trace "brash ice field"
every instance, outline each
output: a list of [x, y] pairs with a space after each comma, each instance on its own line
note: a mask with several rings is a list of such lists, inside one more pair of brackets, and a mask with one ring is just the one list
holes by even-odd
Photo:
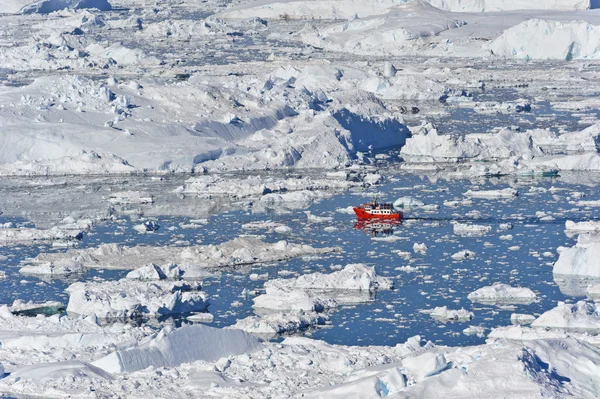
[[[600, 398], [600, 0], [581, 0], [0, 0], [0, 397], [21, 398], [473, 398]], [[379, 209], [402, 218], [357, 219], [353, 207], [376, 200], [389, 205]]]

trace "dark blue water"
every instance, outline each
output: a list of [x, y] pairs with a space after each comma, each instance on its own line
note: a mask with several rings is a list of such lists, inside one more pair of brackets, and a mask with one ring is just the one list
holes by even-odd
[[[240, 296], [243, 290], [260, 290], [264, 282], [249, 280], [250, 273], [269, 273], [269, 279], [314, 272], [332, 272], [336, 265], [363, 263], [373, 266], [379, 274], [394, 279], [395, 290], [379, 292], [372, 302], [353, 306], [343, 306], [330, 313], [332, 325], [309, 332], [312, 336], [332, 343], [392, 345], [417, 334], [436, 342], [446, 344], [474, 344], [482, 342], [483, 338], [461, 334], [470, 324], [490, 328], [509, 324], [510, 313], [538, 314], [555, 306], [557, 301], [574, 300], [578, 292], [562, 290], [554, 281], [551, 264], [557, 259], [556, 247], [573, 245], [575, 240], [564, 235], [564, 220], [586, 220], [600, 218], [599, 210], [578, 208], [572, 192], [583, 192], [586, 200], [599, 198], [598, 186], [590, 175], [537, 179], [486, 179], [478, 181], [460, 181], [394, 174], [393, 170], [387, 182], [374, 190], [359, 190], [335, 195], [307, 208], [315, 215], [334, 217], [333, 222], [308, 223], [304, 210], [280, 210], [256, 211], [251, 207], [221, 211], [209, 217], [209, 223], [198, 228], [184, 229], [179, 225], [204, 216], [192, 211], [205, 200], [194, 198], [180, 199], [170, 191], [178, 181], [152, 182], [142, 179], [128, 182], [137, 189], [145, 187], [160, 199], [155, 205], [132, 205], [118, 209], [115, 219], [97, 224], [82, 240], [80, 247], [97, 247], [100, 243], [115, 242], [130, 245], [184, 245], [220, 243], [250, 232], [241, 228], [244, 223], [269, 220], [285, 224], [292, 229], [292, 234], [285, 236], [270, 231], [255, 231], [270, 242], [285, 239], [318, 247], [341, 247], [343, 252], [317, 258], [297, 259], [287, 262], [224, 270], [219, 276], [205, 280], [205, 290], [209, 293], [216, 326], [225, 326], [251, 314], [252, 296]], [[19, 260], [47, 251], [65, 251], [46, 245], [0, 246], [0, 254], [8, 258], [1, 264], [8, 277], [0, 282], [0, 303], [11, 303], [15, 299], [43, 301], [50, 300], [69, 300], [63, 290], [76, 279], [119, 279], [127, 272], [94, 270], [70, 279], [48, 280], [18, 274]], [[368, 200], [376, 193], [389, 202], [401, 196], [411, 196], [440, 207], [436, 212], [406, 211], [406, 222], [380, 236], [390, 241], [375, 240], [371, 232], [355, 229], [355, 216], [335, 211]], [[527, 287], [538, 293], [538, 301], [530, 305], [518, 305], [507, 308], [472, 303], [466, 298], [470, 292], [495, 282]], [[444, 201], [463, 199], [463, 193], [469, 189], [502, 189], [510, 186], [519, 190], [520, 195], [513, 200], [473, 199], [472, 205], [455, 208], [444, 206]], [[420, 311], [444, 305], [452, 309], [464, 308], [475, 312], [475, 319], [469, 322], [443, 324]], [[456, 221], [489, 225], [493, 231], [482, 237], [460, 237], [453, 233], [452, 224]], [[140, 235], [133, 228], [141, 215], [148, 215], [162, 226], [156, 234]], [[475, 252], [475, 257], [461, 262], [449, 257], [464, 248]], [[66, 197], [73, 195], [72, 184], [50, 188], [56, 194], [63, 190]], [[413, 253], [413, 243], [424, 243], [429, 247], [425, 254]], [[49, 214], [40, 201], [45, 196], [41, 192], [37, 202], [39, 213]], [[5, 216], [0, 221], [24, 222], [24, 218]], [[543, 212], [555, 219], [542, 221], [535, 212]], [[406, 261], [396, 251], [412, 252], [412, 258]], [[405, 265], [417, 268], [413, 273], [397, 270]], [[513, 225], [510, 231], [500, 231], [500, 223]], [[104, 201], [92, 196], [89, 201], [99, 201], [98, 208], [102, 209]], [[242, 306], [232, 307], [232, 302], [240, 302]]]

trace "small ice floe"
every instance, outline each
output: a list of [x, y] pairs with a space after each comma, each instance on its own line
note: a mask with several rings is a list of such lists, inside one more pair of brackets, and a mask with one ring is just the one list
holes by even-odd
[[212, 323], [214, 320], [214, 316], [210, 313], [196, 313], [186, 317], [186, 320], [194, 322], [207, 323]]
[[283, 224], [279, 223], [268, 220], [269, 221], [259, 221], [246, 223], [242, 225], [242, 229], [254, 231], [255, 230], [275, 230], [276, 228], [286, 226]]
[[510, 188], [499, 190], [487, 190], [477, 191], [469, 190], [463, 194], [470, 198], [497, 199], [510, 199], [515, 197], [518, 195], [518, 191], [514, 189]]
[[515, 325], [530, 325], [536, 318], [535, 316], [527, 314], [520, 314], [515, 313], [511, 314], [510, 319], [511, 323]]
[[482, 236], [488, 233], [492, 230], [491, 226], [484, 225], [468, 224], [458, 223], [454, 223], [453, 228], [454, 234], [465, 236], [478, 236], [476, 237]]
[[568, 304], [560, 301], [556, 307], [544, 313], [530, 325], [535, 328], [551, 328], [596, 333], [600, 332], [600, 310], [595, 304], [584, 301], [580, 301], [574, 304]]
[[115, 205], [138, 204], [150, 204], [154, 202], [153, 196], [145, 192], [135, 191], [126, 191], [124, 192], [111, 193], [107, 199], [111, 204]]
[[414, 243], [413, 246], [413, 250], [415, 253], [419, 253], [423, 254], [427, 252], [428, 248], [426, 244], [424, 243]]
[[475, 257], [475, 253], [469, 250], [463, 250], [451, 255], [451, 258], [455, 260], [460, 261], [467, 259], [471, 259]]
[[309, 211], [308, 211], [303, 212], [307, 215], [308, 222], [311, 223], [322, 223], [329, 222], [333, 221], [333, 217], [320, 216], [314, 215]]
[[337, 207], [336, 212], [344, 214], [348, 214], [353, 215], [355, 214], [353, 206], [349, 206], [345, 208], [338, 208]]
[[484, 337], [486, 332], [487, 328], [482, 326], [470, 326], [468, 327], [462, 331], [464, 335], [470, 336], [474, 335], [480, 337]]
[[268, 273], [261, 274], [253, 273], [249, 275], [249, 279], [252, 281], [264, 280], [267, 281], [269, 276]]
[[568, 219], [565, 224], [565, 231], [571, 233], [581, 233], [596, 232], [600, 232], [600, 221], [574, 222]]
[[411, 197], [402, 197], [393, 202], [393, 206], [394, 208], [399, 209], [405, 209], [418, 208], [423, 206], [426, 204], [422, 201]]
[[329, 321], [329, 317], [321, 313], [297, 311], [299, 312], [289, 312], [273, 313], [262, 316], [250, 316], [237, 322], [228, 328], [239, 329], [250, 333], [259, 334], [278, 334], [294, 332], [318, 325], [322, 325]]
[[431, 317], [439, 320], [446, 321], [468, 321], [473, 319], [474, 315], [472, 312], [468, 311], [463, 308], [456, 310], [449, 309], [445, 306], [437, 307], [431, 310], [422, 311], [425, 313], [429, 313]]
[[290, 310], [321, 311], [328, 308], [332, 308], [345, 303], [360, 303], [370, 301], [372, 294], [379, 290], [391, 289], [393, 285], [392, 280], [377, 275], [374, 269], [362, 264], [349, 264], [342, 270], [327, 274], [317, 272], [290, 279], [279, 279], [271, 280], [265, 283], [266, 294], [254, 298], [254, 308], [260, 308], [290, 311]]
[[19, 271], [22, 274], [51, 276], [63, 276], [78, 273], [83, 273], [85, 270], [83, 265], [75, 259], [58, 259], [55, 261], [29, 264], [20, 268]]
[[145, 316], [150, 317], [172, 314], [206, 311], [208, 304], [208, 295], [202, 291], [200, 283], [193, 283], [170, 281], [155, 281], [149, 282], [130, 279], [124, 279], [115, 281], [89, 282], [78, 282], [71, 285], [66, 289], [70, 296], [67, 308], [68, 312], [85, 317], [94, 314], [101, 319], [122, 319]]
[[536, 298], [536, 294], [528, 288], [518, 287], [512, 287], [509, 285], [501, 283], [495, 283], [491, 286], [483, 287], [469, 294], [467, 298], [474, 302], [496, 304], [531, 304]]
[[577, 206], [582, 207], [600, 207], [600, 200], [581, 200], [577, 202]]
[[0, 228], [0, 242], [25, 244], [40, 241], [72, 241], [79, 240], [83, 237], [83, 233], [81, 230], [63, 229], [56, 227], [45, 229], [10, 227]]
[[444, 206], [449, 207], [455, 208], [465, 206], [469, 206], [473, 204], [473, 201], [469, 199], [465, 200], [446, 200], [443, 202]]
[[145, 221], [144, 223], [137, 225], [133, 227], [138, 233], [143, 234], [153, 233], [159, 230], [160, 226], [157, 222], [151, 221]]

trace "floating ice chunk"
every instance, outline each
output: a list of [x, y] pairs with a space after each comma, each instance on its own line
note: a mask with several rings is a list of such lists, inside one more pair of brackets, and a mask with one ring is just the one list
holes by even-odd
[[470, 326], [468, 327], [462, 331], [464, 335], [471, 336], [471, 335], [475, 335], [479, 337], [481, 337], [485, 336], [485, 332], [487, 329], [486, 327], [478, 326]]
[[574, 247], [565, 249], [560, 252], [559, 257], [553, 268], [553, 273], [560, 275], [574, 275], [600, 278], [600, 242], [591, 243], [585, 248]]
[[194, 322], [209, 323], [213, 322], [214, 318], [214, 316], [210, 313], [196, 313], [185, 318], [188, 320]]
[[164, 265], [177, 264], [185, 277], [202, 277], [208, 268], [280, 261], [308, 255], [320, 255], [338, 251], [338, 248], [316, 248], [306, 245], [290, 243], [282, 240], [276, 243], [267, 243], [257, 238], [251, 237], [245, 237], [236, 239], [217, 245], [193, 246], [182, 248], [168, 246], [164, 247], [142, 246], [128, 247], [116, 244], [103, 244], [96, 248], [76, 250], [71, 250], [64, 253], [50, 253], [40, 254], [36, 258], [24, 260], [23, 265], [37, 265], [49, 262], [55, 262], [62, 259], [72, 259], [87, 267], [93, 268], [122, 269], [135, 269], [153, 263]]
[[315, 313], [292, 312], [286, 313], [275, 313], [262, 316], [250, 316], [244, 319], [238, 321], [233, 325], [230, 328], [243, 330], [250, 333], [265, 334], [278, 334], [298, 331], [313, 326], [325, 324], [330, 319], [327, 315]]
[[472, 312], [468, 311], [463, 308], [456, 310], [449, 309], [445, 306], [441, 307], [437, 307], [429, 312], [430, 316], [434, 318], [446, 321], [466, 321], [470, 320], [474, 318], [474, 314]]
[[153, 196], [145, 192], [135, 191], [127, 191], [123, 192], [119, 192], [110, 194], [107, 200], [112, 204], [116, 205], [131, 204], [150, 204], [154, 202]]
[[492, 226], [482, 225], [469, 224], [457, 223], [453, 223], [453, 230], [455, 234], [463, 236], [482, 236], [488, 233], [492, 230]]
[[412, 208], [416, 208], [424, 206], [426, 204], [422, 201], [411, 197], [401, 197], [394, 202], [393, 205], [396, 208], [404, 208], [408, 209]]
[[466, 259], [470, 259], [474, 258], [475, 254], [475, 253], [469, 250], [463, 250], [451, 255], [451, 258], [457, 260], [461, 261]]
[[499, 190], [494, 190], [478, 191], [468, 190], [464, 195], [471, 198], [478, 198], [493, 199], [498, 198], [502, 199], [513, 198], [518, 195], [518, 191], [514, 189], [510, 188]]
[[266, 294], [254, 298], [254, 307], [271, 309], [290, 310], [321, 311], [328, 308], [335, 307], [340, 303], [357, 303], [369, 301], [373, 292], [380, 289], [390, 289], [394, 286], [392, 280], [384, 277], [377, 276], [374, 269], [362, 264], [349, 264], [342, 270], [328, 274], [318, 273], [309, 274], [290, 279], [275, 279], [265, 283]]
[[0, 242], [15, 242], [24, 243], [36, 241], [69, 240], [78, 240], [82, 238], [83, 232], [70, 230], [65, 230], [55, 227], [46, 230], [33, 228], [0, 228]]
[[491, 286], [483, 287], [469, 294], [467, 298], [474, 302], [487, 303], [509, 304], [513, 303], [518, 304], [531, 304], [536, 298], [536, 294], [528, 288], [516, 287], [512, 287], [506, 284], [500, 283], [495, 283]]
[[212, 362], [224, 357], [237, 354], [248, 353], [261, 349], [261, 345], [257, 339], [240, 330], [214, 328], [202, 325], [189, 325], [175, 329], [166, 327], [152, 340], [138, 344], [129, 348], [116, 351], [92, 363], [93, 365], [110, 373], [131, 373], [152, 366], [156, 368], [177, 366], [181, 364], [201, 360]]
[[338, 302], [330, 297], [324, 295], [319, 297], [318, 293], [305, 290], [286, 291], [274, 288], [267, 289], [266, 294], [260, 295], [254, 298], [254, 307], [260, 309], [269, 309], [285, 311], [302, 311], [313, 312], [311, 311], [321, 312], [327, 309], [338, 307]]
[[142, 234], [153, 233], [157, 231], [160, 227], [160, 226], [157, 222], [151, 221], [147, 221], [141, 224], [137, 225], [133, 227], [138, 233]]
[[59, 276], [79, 273], [83, 273], [85, 269], [81, 263], [72, 259], [59, 259], [52, 262], [46, 262], [41, 264], [24, 266], [18, 270], [22, 274], [41, 275], [52, 276]]
[[600, 200], [583, 200], [577, 202], [577, 206], [588, 207], [600, 207]]
[[413, 251], [416, 253], [426, 253], [428, 249], [427, 245], [424, 243], [414, 243], [413, 246]]
[[145, 266], [138, 268], [128, 273], [126, 276], [127, 279], [140, 280], [154, 280], [177, 279], [182, 275], [181, 271], [177, 265], [171, 264], [163, 266], [159, 266], [154, 264], [150, 264]]
[[510, 317], [511, 323], [517, 325], [528, 325], [532, 323], [536, 318], [535, 316], [526, 314], [520, 314], [512, 313]]
[[313, 215], [310, 211], [307, 211], [303, 212], [307, 215], [308, 221], [308, 222], [313, 223], [320, 223], [329, 222], [333, 221], [333, 217], [329, 217]]
[[575, 304], [567, 304], [560, 301], [556, 307], [544, 313], [530, 325], [535, 328], [553, 328], [578, 331], [585, 331], [597, 333], [600, 332], [600, 315], [597, 308], [594, 304], [583, 301], [580, 301]]
[[574, 222], [568, 219], [565, 224], [565, 231], [573, 233], [596, 232], [600, 232], [600, 222], [594, 221], [578, 222]]
[[143, 316], [157, 316], [170, 314], [205, 311], [208, 306], [207, 293], [200, 291], [201, 286], [197, 283], [174, 282], [166, 281], [145, 282], [127, 279], [117, 281], [91, 282], [86, 283], [80, 282], [71, 285], [66, 289], [70, 296], [66, 311], [83, 316], [94, 314], [103, 319], [128, 318]]

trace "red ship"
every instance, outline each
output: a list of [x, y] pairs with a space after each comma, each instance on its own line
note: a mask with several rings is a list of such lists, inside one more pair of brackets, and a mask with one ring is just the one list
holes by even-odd
[[377, 219], [399, 221], [402, 219], [402, 213], [394, 210], [392, 203], [378, 203], [377, 199], [375, 199], [370, 203], [364, 204], [360, 206], [353, 208], [359, 220], [372, 219]]

